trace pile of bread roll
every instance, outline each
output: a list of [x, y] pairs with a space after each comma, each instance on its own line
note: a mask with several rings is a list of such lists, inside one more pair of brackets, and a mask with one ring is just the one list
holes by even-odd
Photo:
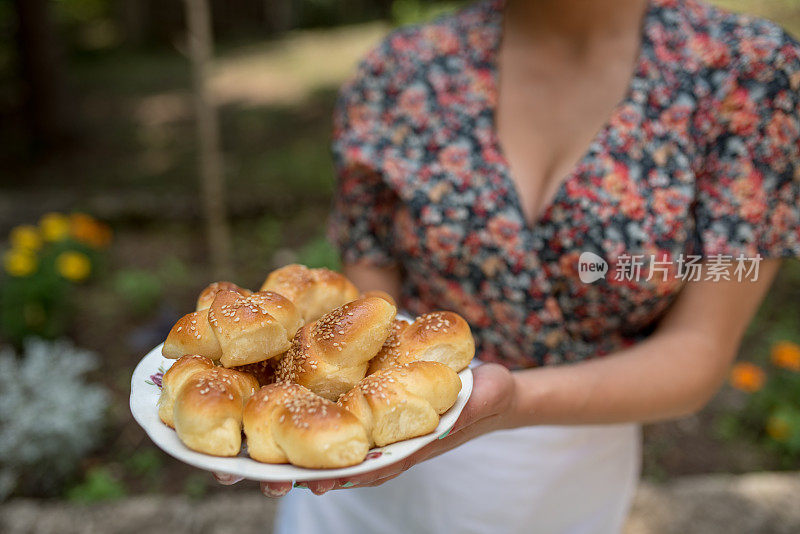
[[196, 309], [176, 322], [163, 345], [163, 356], [177, 360], [164, 375], [158, 409], [162, 422], [175, 429], [180, 440], [190, 449], [217, 456], [237, 456], [241, 451], [243, 430], [250, 458], [264, 463], [286, 463], [309, 468], [348, 467], [363, 461], [371, 447], [385, 445], [432, 432], [439, 424], [439, 416], [454, 405], [462, 384], [457, 373], [468, 366], [475, 353], [474, 341], [467, 322], [454, 312], [440, 311], [420, 316], [412, 323], [396, 318], [396, 305], [389, 295], [381, 292], [361, 293], [344, 275], [325, 269], [311, 269], [295, 263], [272, 272], [257, 293], [228, 282], [213, 282], [199, 296]]

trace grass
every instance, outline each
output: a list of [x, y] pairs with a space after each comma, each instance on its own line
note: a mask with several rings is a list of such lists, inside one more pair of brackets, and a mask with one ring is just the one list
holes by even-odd
[[121, 499], [127, 495], [127, 491], [125, 487], [113, 473], [104, 467], [95, 467], [88, 470], [83, 481], [69, 489], [66, 494], [67, 499], [71, 501], [85, 504], [104, 501]]
[[778, 275], [772, 287], [755, 317], [749, 326], [741, 347], [740, 354], [747, 359], [765, 363], [769, 360], [769, 348], [778, 341], [787, 340], [800, 343], [800, 331], [798, 327], [800, 323], [800, 311], [797, 307], [797, 302], [800, 302], [800, 261], [793, 259], [784, 262]]

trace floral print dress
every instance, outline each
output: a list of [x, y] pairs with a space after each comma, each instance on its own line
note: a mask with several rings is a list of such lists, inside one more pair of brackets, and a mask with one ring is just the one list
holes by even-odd
[[[518, 368], [580, 360], [619, 350], [649, 334], [687, 281], [680, 267], [685, 255], [719, 258], [787, 257], [800, 255], [800, 45], [773, 23], [725, 12], [694, 0], [651, 0], [645, 15], [637, 64], [626, 94], [535, 224], [527, 223], [499, 143], [494, 121], [498, 90], [497, 58], [502, 26], [502, 1], [481, 2], [430, 24], [398, 30], [385, 39], [360, 65], [357, 75], [343, 89], [336, 109], [333, 146], [338, 180], [329, 234], [347, 262], [400, 267], [403, 273], [401, 305], [415, 315], [435, 309], [449, 309], [464, 315], [474, 330], [480, 359]], [[578, 268], [581, 253], [593, 252], [608, 263], [608, 275], [591, 283], [582, 282]], [[645, 259], [642, 277], [610, 275], [637, 256]]]

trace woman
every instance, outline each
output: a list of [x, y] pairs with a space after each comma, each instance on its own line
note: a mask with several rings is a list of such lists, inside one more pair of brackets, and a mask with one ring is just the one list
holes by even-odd
[[[698, 411], [722, 383], [743, 333], [778, 269], [780, 258], [800, 254], [800, 46], [769, 22], [726, 13], [694, 0], [511, 0], [482, 2], [432, 24], [396, 31], [364, 60], [355, 79], [344, 88], [337, 111], [334, 145], [339, 180], [330, 233], [342, 252], [346, 273], [360, 288], [389, 290], [412, 315], [445, 308], [461, 313], [472, 325], [482, 366], [476, 368], [474, 392], [454, 431], [414, 455], [388, 468], [347, 479], [314, 481], [281, 501], [277, 532], [619, 532], [639, 478], [639, 423], [678, 417]], [[290, 484], [262, 483], [266, 495], [285, 496]], [[735, 267], [751, 258], [746, 278]], [[690, 263], [706, 270], [688, 274]]]

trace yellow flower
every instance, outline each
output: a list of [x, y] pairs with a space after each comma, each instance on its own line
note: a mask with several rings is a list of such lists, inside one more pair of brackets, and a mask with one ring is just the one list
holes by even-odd
[[56, 213], [48, 213], [41, 218], [39, 223], [42, 235], [46, 241], [58, 241], [64, 239], [69, 234], [70, 226], [68, 219], [63, 215]]
[[5, 269], [11, 276], [20, 277], [24, 277], [29, 275], [36, 271], [37, 265], [37, 260], [36, 256], [32, 251], [24, 249], [9, 249], [4, 256], [4, 265]]
[[746, 362], [735, 364], [731, 372], [730, 379], [732, 386], [743, 391], [750, 393], [756, 392], [762, 388], [765, 381], [765, 373], [761, 368], [754, 364]]
[[91, 271], [91, 263], [89, 258], [83, 253], [72, 251], [67, 251], [60, 254], [56, 259], [56, 267], [59, 273], [65, 278], [74, 282], [81, 281], [87, 278]]
[[773, 346], [771, 354], [771, 360], [775, 366], [794, 371], [800, 371], [800, 346], [794, 343], [787, 341], [782, 341]]
[[35, 251], [41, 248], [42, 243], [40, 234], [35, 226], [29, 225], [21, 225], [12, 229], [9, 236], [10, 242], [13, 248]]
[[95, 248], [104, 248], [110, 243], [111, 237], [111, 231], [108, 226], [95, 220], [95, 219], [88, 215], [80, 213], [70, 215], [71, 233], [74, 238]]
[[783, 417], [773, 415], [768, 420], [766, 424], [766, 431], [769, 436], [776, 441], [781, 442], [785, 442], [790, 438], [792, 430], [790, 423]]

